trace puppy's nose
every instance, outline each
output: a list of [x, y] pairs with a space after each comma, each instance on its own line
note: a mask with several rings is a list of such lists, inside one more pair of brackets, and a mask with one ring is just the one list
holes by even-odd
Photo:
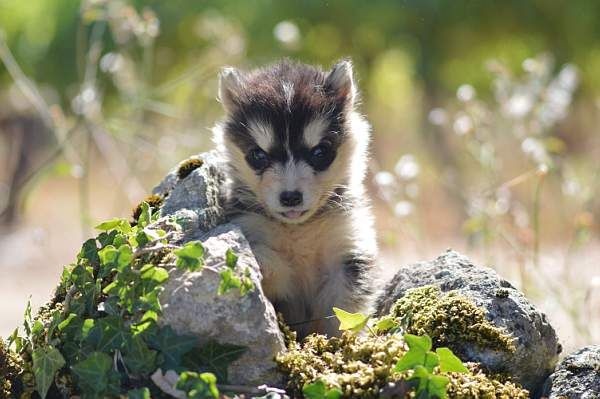
[[291, 207], [296, 206], [302, 204], [303, 200], [303, 194], [299, 191], [285, 191], [280, 194], [280, 202], [282, 206]]

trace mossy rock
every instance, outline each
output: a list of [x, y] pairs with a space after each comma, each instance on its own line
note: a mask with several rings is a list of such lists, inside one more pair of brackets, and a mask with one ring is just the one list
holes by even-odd
[[[509, 375], [533, 393], [533, 398], [540, 395], [544, 381], [554, 369], [561, 349], [554, 329], [546, 318], [524, 295], [490, 268], [476, 266], [467, 258], [454, 251], [450, 250], [431, 261], [418, 263], [401, 268], [383, 290], [376, 303], [377, 315], [383, 315], [390, 311], [398, 299], [403, 297], [412, 289], [425, 286], [436, 286], [440, 291], [442, 302], [433, 303], [424, 298], [415, 298], [417, 303], [408, 306], [416, 309], [412, 327], [415, 332], [426, 332], [461, 355], [466, 360], [480, 363], [490, 371]], [[455, 295], [466, 298], [483, 310], [483, 314], [452, 306], [454, 302], [462, 302]], [[508, 351], [509, 342], [497, 341], [498, 336], [490, 326], [503, 330], [511, 336], [514, 350]], [[479, 322], [482, 318], [489, 322], [488, 327]], [[465, 320], [472, 326], [465, 330]], [[438, 332], [440, 326], [444, 329], [443, 335]], [[493, 345], [495, 339], [499, 345]], [[448, 292], [455, 292], [448, 297]]]

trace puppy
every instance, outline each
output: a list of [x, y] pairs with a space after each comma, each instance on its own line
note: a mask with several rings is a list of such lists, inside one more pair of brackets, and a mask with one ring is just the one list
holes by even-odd
[[363, 185], [371, 127], [356, 111], [357, 94], [351, 62], [345, 60], [338, 63], [329, 71], [286, 60], [279, 63], [245, 73], [232, 68], [224, 68], [220, 74], [219, 97], [226, 113], [225, 119], [214, 128], [214, 136], [217, 147], [227, 163], [226, 209], [231, 221], [241, 227], [253, 250], [263, 273], [262, 287], [277, 311], [282, 313], [286, 322], [302, 337], [312, 333], [339, 335], [338, 322], [331, 316], [333, 306], [352, 312], [366, 310], [370, 300], [377, 247], [372, 215]]

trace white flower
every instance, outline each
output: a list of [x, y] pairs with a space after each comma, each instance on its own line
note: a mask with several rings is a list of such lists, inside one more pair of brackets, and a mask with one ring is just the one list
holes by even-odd
[[296, 24], [290, 21], [280, 21], [274, 28], [273, 33], [276, 39], [284, 45], [288, 46], [292, 46], [298, 43], [300, 39], [300, 31]]
[[447, 123], [448, 119], [448, 118], [447, 114], [445, 110], [441, 108], [435, 108], [430, 111], [428, 115], [428, 119], [430, 123], [437, 126], [441, 126]]
[[463, 102], [467, 102], [471, 101], [475, 98], [475, 94], [476, 94], [475, 90], [472, 85], [467, 84], [463, 84], [458, 88], [456, 96], [457, 96], [458, 100], [462, 101]]
[[389, 172], [385, 171], [381, 171], [377, 173], [376, 172], [374, 179], [376, 184], [381, 187], [388, 187], [394, 184], [395, 180], [394, 176]]
[[394, 210], [394, 214], [398, 217], [405, 217], [410, 215], [414, 210], [414, 206], [411, 202], [407, 201], [400, 201], [395, 205]]
[[468, 115], [464, 114], [460, 114], [455, 120], [453, 126], [453, 128], [456, 134], [460, 135], [464, 135], [470, 132], [473, 128], [473, 124], [472, 120]]
[[402, 156], [396, 164], [394, 170], [397, 176], [404, 180], [409, 180], [413, 179], [419, 175], [420, 169], [419, 165], [416, 161], [415, 157], [409, 154], [407, 154]]

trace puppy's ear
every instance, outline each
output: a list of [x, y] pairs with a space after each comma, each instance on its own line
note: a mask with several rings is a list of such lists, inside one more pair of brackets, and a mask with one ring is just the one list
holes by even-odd
[[244, 89], [244, 78], [239, 70], [232, 67], [224, 67], [219, 74], [219, 87], [218, 98], [227, 112], [233, 112], [239, 104], [239, 99], [243, 89]]
[[353, 69], [351, 61], [346, 59], [347, 60], [342, 60], [335, 64], [327, 75], [325, 80], [324, 89], [329, 94], [344, 102], [346, 106], [353, 107], [356, 93], [353, 76]]

